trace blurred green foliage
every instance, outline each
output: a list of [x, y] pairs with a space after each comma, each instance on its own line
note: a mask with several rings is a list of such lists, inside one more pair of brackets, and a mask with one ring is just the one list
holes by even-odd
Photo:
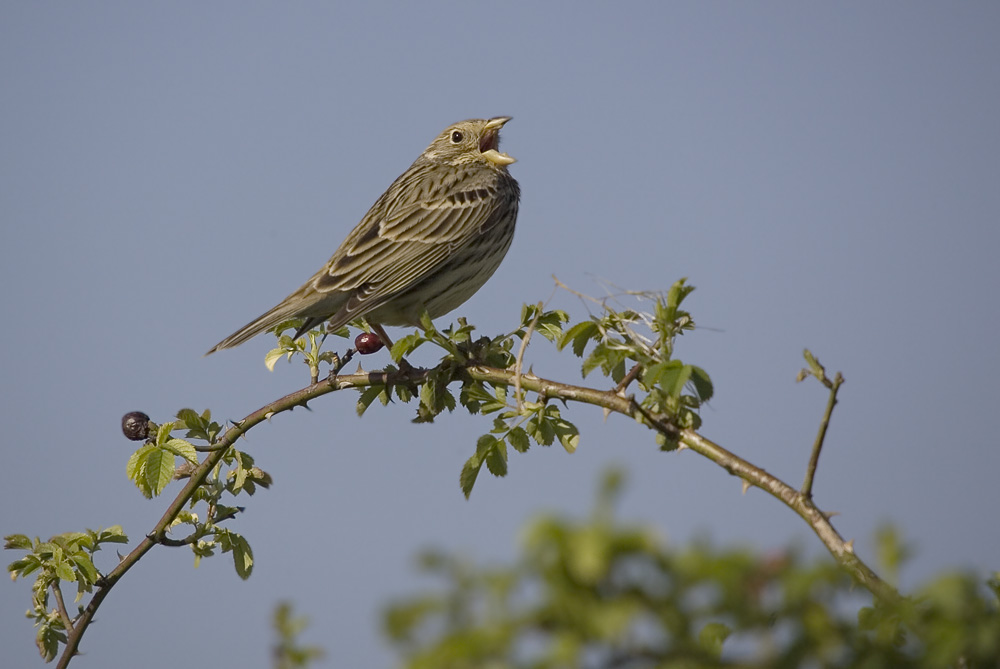
[[[830, 558], [808, 561], [792, 550], [763, 555], [741, 549], [719, 549], [706, 542], [672, 548], [651, 527], [629, 526], [615, 520], [613, 510], [624, 484], [620, 471], [606, 473], [591, 516], [582, 522], [542, 514], [524, 529], [519, 559], [510, 566], [482, 567], [443, 552], [428, 552], [420, 558], [420, 568], [442, 584], [436, 589], [395, 602], [384, 612], [384, 631], [399, 654], [401, 666], [411, 669], [613, 667], [634, 669], [652, 667], [997, 667], [1000, 660], [1000, 621], [995, 580], [990, 593], [970, 574], [943, 574], [897, 606], [873, 605], [870, 594], [854, 585], [845, 571]], [[880, 532], [881, 551], [898, 565], [904, 553], [891, 530]]]

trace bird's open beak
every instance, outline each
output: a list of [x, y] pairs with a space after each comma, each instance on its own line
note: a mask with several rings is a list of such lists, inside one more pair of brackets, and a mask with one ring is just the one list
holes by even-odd
[[488, 121], [480, 140], [480, 151], [487, 160], [501, 166], [505, 166], [513, 163], [517, 160], [505, 153], [498, 152], [499, 142], [499, 131], [507, 122], [511, 120], [511, 117], [496, 117]]

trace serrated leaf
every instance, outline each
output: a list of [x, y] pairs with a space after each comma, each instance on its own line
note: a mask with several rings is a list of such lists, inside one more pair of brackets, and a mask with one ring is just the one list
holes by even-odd
[[177, 412], [176, 418], [184, 425], [177, 426], [183, 428], [190, 429], [203, 426], [201, 418], [193, 409], [187, 408], [183, 408]]
[[359, 416], [363, 415], [372, 402], [377, 398], [384, 393], [384, 386], [378, 385], [373, 385], [363, 390], [358, 400], [356, 409]]
[[412, 390], [408, 386], [404, 385], [398, 385], [394, 387], [397, 396], [403, 403], [407, 403], [411, 401], [413, 397]]
[[29, 556], [12, 562], [7, 566], [7, 570], [10, 574], [13, 581], [18, 576], [23, 578], [35, 571], [41, 566], [36, 556]]
[[393, 360], [397, 362], [424, 343], [425, 339], [421, 335], [414, 333], [400, 338], [396, 340], [390, 350], [390, 355]]
[[582, 365], [582, 375], [585, 379], [595, 368], [606, 364], [608, 352], [607, 346], [602, 342], [597, 344], [588, 357], [584, 361]]
[[485, 462], [489, 471], [496, 477], [502, 477], [506, 475], [508, 470], [507, 463], [507, 455], [506, 444], [502, 441], [496, 440], [492, 448], [486, 452]]
[[60, 633], [52, 628], [49, 624], [45, 623], [40, 625], [36, 634], [36, 646], [45, 662], [50, 662], [57, 656], [60, 642], [64, 642], [66, 639], [65, 635]]
[[477, 455], [472, 455], [463, 466], [460, 476], [460, 486], [464, 495], [468, 500], [474, 486], [483, 462]]
[[691, 375], [690, 379], [699, 399], [699, 404], [710, 400], [714, 393], [714, 387], [707, 373], [702, 368], [692, 365], [691, 368]]
[[529, 450], [530, 446], [529, 437], [523, 428], [519, 427], [513, 427], [509, 432], [507, 436], [508, 443], [517, 451], [523, 453]]
[[175, 471], [175, 457], [173, 453], [156, 447], [145, 457], [144, 474], [145, 483], [152, 496], [158, 496], [172, 479]]
[[660, 446], [660, 450], [667, 452], [674, 451], [679, 448], [679, 442], [673, 439], [669, 439], [661, 432], [657, 432], [655, 436], [656, 443]]
[[521, 317], [521, 327], [526, 328], [528, 327], [538, 311], [538, 305], [524, 303], [526, 304], [522, 304]]
[[557, 311], [544, 313], [536, 324], [535, 329], [544, 337], [550, 341], [554, 342], [560, 339], [563, 333], [562, 323], [569, 319], [565, 312]]
[[163, 444], [162, 448], [170, 451], [175, 455], [183, 458], [193, 464], [198, 464], [197, 453], [193, 444], [185, 440], [176, 438], [171, 438]]
[[76, 582], [76, 575], [71, 566], [70, 563], [64, 560], [59, 560], [52, 565], [54, 573], [61, 580], [69, 582]]
[[83, 580], [88, 584], [94, 583], [99, 577], [99, 573], [88, 555], [84, 553], [80, 552], [71, 556], [71, 559], [76, 566]]
[[478, 438], [476, 448], [476, 453], [478, 457], [483, 458], [487, 452], [493, 448], [497, 441], [496, 437], [490, 434], [484, 434]]
[[168, 422], [159, 426], [155, 442], [156, 446], [160, 446], [170, 438], [170, 434], [174, 426], [174, 422]]
[[156, 446], [151, 444], [144, 444], [131, 455], [127, 463], [126, 472], [129, 479], [134, 481], [138, 485], [140, 481], [144, 479], [146, 460], [150, 452], [156, 450]]
[[535, 434], [533, 436], [540, 445], [547, 446], [551, 445], [555, 438], [555, 432], [551, 419], [541, 419], [538, 422]]
[[615, 383], [620, 383], [624, 378], [626, 374], [625, 367], [625, 357], [623, 356], [612, 368], [610, 372], [611, 377]]
[[26, 535], [20, 534], [11, 534], [4, 537], [5, 544], [4, 549], [26, 550], [30, 550], [32, 546], [31, 539]]
[[569, 329], [565, 331], [557, 344], [557, 349], [561, 351], [567, 344], [572, 343], [574, 354], [578, 357], [582, 357], [587, 344], [599, 334], [598, 326], [593, 320], [580, 322]]

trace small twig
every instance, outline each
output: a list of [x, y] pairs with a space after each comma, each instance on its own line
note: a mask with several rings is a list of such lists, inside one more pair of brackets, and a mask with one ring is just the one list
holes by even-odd
[[58, 581], [54, 581], [51, 586], [56, 602], [58, 611], [67, 633], [72, 632], [74, 628], [73, 623], [66, 608], [60, 586]]
[[[343, 356], [337, 356], [337, 362], [331, 369], [330, 376], [335, 377], [353, 358], [357, 351], [357, 348], [349, 348]], [[314, 381], [315, 384], [317, 381]]]
[[615, 392], [618, 394], [622, 394], [631, 382], [636, 379], [642, 367], [637, 363], [632, 368], [615, 388]]
[[536, 314], [530, 323], [525, 334], [521, 339], [520, 347], [516, 359], [514, 370], [514, 384], [516, 404], [519, 412], [523, 412], [523, 401], [521, 389], [521, 381], [523, 364], [523, 360], [528, 343], [533, 333], [542, 312], [543, 302], [538, 302], [536, 306]]
[[573, 289], [561, 281], [554, 275], [551, 276], [557, 286], [578, 297], [583, 301], [589, 301], [602, 307], [603, 308], [605, 304], [603, 301]]
[[806, 499], [811, 499], [814, 479], [821, 450], [823, 446], [833, 410], [837, 402], [837, 392], [844, 380], [841, 373], [837, 372], [832, 382], [827, 378], [823, 369], [822, 376], [814, 374], [823, 384], [829, 388], [829, 395], [827, 405], [819, 427], [817, 435], [813, 445], [801, 493]]
[[182, 539], [172, 539], [165, 536], [158, 537], [154, 536], [150, 536], [149, 538], [159, 544], [170, 547], [180, 547], [192, 545], [201, 538], [201, 537], [193, 533]]

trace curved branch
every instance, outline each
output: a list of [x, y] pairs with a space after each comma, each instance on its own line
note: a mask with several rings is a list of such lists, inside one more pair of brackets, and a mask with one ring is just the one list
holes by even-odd
[[[833, 527], [826, 515], [818, 509], [810, 498], [762, 469], [742, 459], [692, 430], [676, 428], [666, 416], [653, 415], [640, 407], [633, 398], [623, 396], [614, 389], [606, 390], [563, 383], [516, 371], [468, 363], [457, 367], [458, 371], [477, 381], [509, 386], [519, 385], [523, 389], [539, 393], [540, 397], [589, 404], [626, 416], [646, 425], [705, 457], [751, 485], [767, 492], [800, 515], [814, 530], [836, 561], [877, 598], [892, 602], [898, 601], [902, 596], [854, 554], [851, 542], [845, 542]], [[67, 666], [78, 650], [82, 637], [104, 599], [115, 585], [141, 557], [158, 543], [174, 545], [175, 541], [166, 539], [166, 532], [175, 518], [187, 504], [213, 468], [217, 466], [227, 451], [241, 436], [260, 423], [324, 395], [349, 388], [361, 389], [378, 385], [413, 385], [427, 380], [440, 369], [413, 368], [408, 366], [398, 371], [362, 373], [330, 377], [289, 394], [253, 412], [227, 430], [214, 445], [204, 460], [191, 472], [189, 480], [168, 507], [151, 532], [110, 572], [97, 582], [98, 589], [78, 620], [67, 632], [67, 644], [57, 666], [61, 669]]]

